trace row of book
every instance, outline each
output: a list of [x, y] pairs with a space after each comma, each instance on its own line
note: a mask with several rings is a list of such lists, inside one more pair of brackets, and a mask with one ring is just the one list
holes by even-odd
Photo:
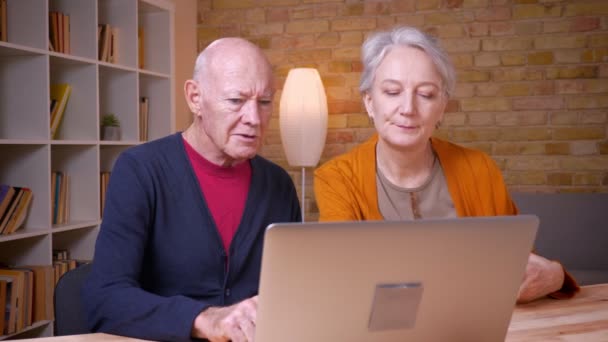
[[52, 51], [69, 54], [71, 52], [70, 33], [70, 16], [61, 12], [49, 12], [49, 50]]
[[13, 233], [23, 225], [28, 213], [28, 212], [33, 195], [31, 189], [24, 187], [14, 187], [3, 183], [0, 187], [0, 234], [5, 235]]
[[[0, 266], [0, 335], [12, 334], [21, 331], [36, 322], [54, 320], [54, 305], [53, 301], [55, 287], [60, 278], [69, 271], [81, 265], [91, 261], [76, 260], [65, 257], [61, 259], [54, 257], [52, 265], [27, 265], [11, 267], [5, 266]], [[55, 249], [52, 254], [56, 255]]]
[[111, 172], [101, 172], [100, 175], [100, 217], [103, 217], [103, 213], [105, 206], [106, 193], [110, 178]]
[[138, 117], [139, 125], [139, 141], [148, 141], [148, 134], [149, 112], [149, 101], [148, 97], [141, 97], [139, 104], [139, 119]]
[[72, 86], [69, 84], [62, 83], [64, 84], [50, 84], [50, 131], [51, 139], [56, 139], [58, 134], [59, 127], [62, 121], [64, 114], [71, 92]]
[[108, 24], [99, 24], [98, 27], [98, 58], [100, 61], [112, 63], [118, 63], [119, 50], [118, 45], [118, 37], [119, 33], [117, 27], [113, 27]]
[[8, 41], [7, 22], [7, 0], [0, 0], [0, 41]]
[[51, 191], [52, 213], [52, 225], [61, 224], [66, 224], [69, 220], [69, 177], [67, 173], [58, 171], [51, 172]]

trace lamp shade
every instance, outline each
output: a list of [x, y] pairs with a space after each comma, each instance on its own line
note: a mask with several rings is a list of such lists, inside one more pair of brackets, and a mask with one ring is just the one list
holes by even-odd
[[327, 130], [328, 114], [327, 100], [322, 82], [318, 71], [313, 68], [296, 68], [290, 70], [284, 85], [280, 101], [280, 113], [279, 120], [282, 143], [289, 165], [293, 166], [310, 167], [316, 166], [319, 160], [325, 144]]

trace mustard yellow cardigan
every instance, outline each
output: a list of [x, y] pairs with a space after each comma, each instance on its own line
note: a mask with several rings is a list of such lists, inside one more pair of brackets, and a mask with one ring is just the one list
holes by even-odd
[[[378, 197], [376, 183], [376, 144], [379, 138], [376, 134], [369, 139], [349, 152], [331, 160], [315, 170], [314, 185], [316, 200], [320, 214], [319, 221], [328, 221], [384, 220], [378, 208]], [[436, 138], [431, 138], [432, 147], [441, 163], [449, 191], [457, 213], [459, 217], [479, 216], [518, 215], [518, 210], [509, 194], [500, 170], [494, 161], [483, 152], [467, 148]], [[573, 278], [567, 273], [563, 288], [557, 293], [552, 294], [553, 297], [571, 297], [578, 290], [578, 286]]]

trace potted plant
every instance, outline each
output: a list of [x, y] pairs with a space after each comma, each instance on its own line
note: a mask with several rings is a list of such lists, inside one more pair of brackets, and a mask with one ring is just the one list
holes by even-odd
[[102, 116], [101, 125], [101, 140], [120, 140], [121, 136], [120, 123], [116, 115], [110, 113]]

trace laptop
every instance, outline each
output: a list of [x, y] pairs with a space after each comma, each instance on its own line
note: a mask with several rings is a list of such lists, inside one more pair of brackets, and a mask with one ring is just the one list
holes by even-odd
[[395, 341], [504, 341], [539, 222], [535, 215], [416, 220], [404, 222], [377, 221], [326, 223], [280, 223], [270, 225], [266, 231], [262, 261], [255, 340], [259, 342], [340, 341], [382, 342]]

